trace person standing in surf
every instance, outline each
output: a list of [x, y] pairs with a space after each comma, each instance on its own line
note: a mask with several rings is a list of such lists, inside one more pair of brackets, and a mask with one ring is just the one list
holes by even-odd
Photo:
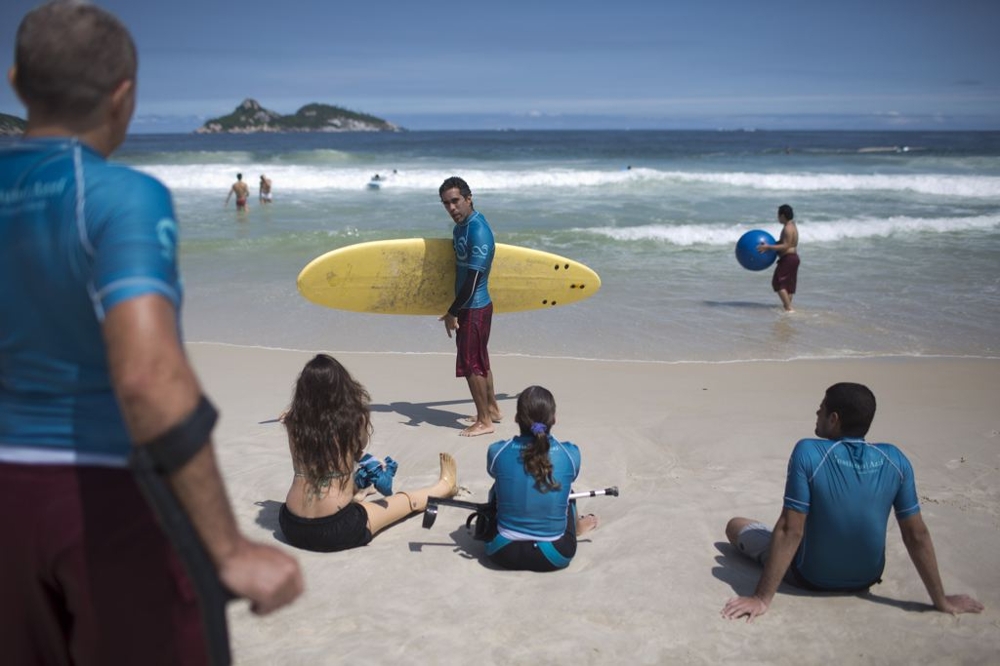
[[260, 175], [259, 192], [259, 202], [263, 205], [272, 203], [272, 192], [271, 194], [272, 181], [263, 174]]
[[783, 225], [778, 242], [774, 244], [761, 243], [757, 248], [758, 252], [762, 253], [773, 250], [778, 252], [779, 257], [772, 280], [772, 288], [778, 295], [783, 307], [786, 312], [794, 312], [792, 305], [792, 299], [796, 291], [797, 274], [800, 263], [800, 259], [797, 252], [798, 234], [792, 207], [786, 203], [779, 207], [777, 215], [778, 221]]
[[237, 212], [247, 212], [247, 203], [250, 193], [249, 187], [242, 179], [242, 173], [237, 173], [237, 179], [231, 187], [226, 199], [225, 206], [227, 206], [234, 193], [236, 197], [235, 203]]
[[456, 272], [455, 299], [446, 313], [438, 319], [444, 323], [449, 339], [455, 331], [457, 348], [456, 377], [466, 377], [476, 409], [475, 421], [461, 432], [461, 436], [476, 436], [495, 432], [494, 422], [502, 419], [494, 389], [494, 380], [488, 354], [488, 346], [493, 308], [488, 289], [488, 280], [495, 252], [494, 236], [486, 218], [474, 208], [471, 189], [461, 177], [450, 177], [438, 188], [442, 204], [454, 222], [453, 242], [456, 258]]

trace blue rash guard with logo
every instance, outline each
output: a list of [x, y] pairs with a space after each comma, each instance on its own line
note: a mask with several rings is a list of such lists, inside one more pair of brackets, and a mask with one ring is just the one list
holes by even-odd
[[911, 464], [902, 452], [892, 444], [870, 444], [861, 439], [824, 440], [820, 439], [804, 439], [797, 443], [789, 460], [784, 501], [785, 508], [808, 515], [802, 540], [792, 564], [805, 581], [820, 589], [835, 590], [861, 589], [879, 580], [884, 567], [886, 526], [890, 510], [894, 508], [897, 519], [901, 520], [920, 511]]
[[559, 441], [549, 434], [549, 456], [552, 466], [552, 478], [561, 485], [559, 489], [543, 492], [535, 487], [535, 478], [525, 470], [521, 451], [532, 444], [532, 436], [518, 436], [510, 440], [490, 444], [487, 454], [487, 473], [496, 480], [491, 492], [497, 501], [497, 519], [499, 534], [511, 540], [544, 541], [556, 541], [567, 531], [567, 511], [572, 484], [579, 475], [581, 460], [579, 448], [573, 443]]
[[90, 464], [116, 467], [125, 465], [131, 444], [112, 388], [101, 325], [107, 312], [124, 301], [145, 294], [160, 294], [178, 310], [183, 296], [175, 260], [177, 226], [170, 194], [160, 181], [127, 167], [113, 164], [78, 140], [65, 138], [31, 138], [0, 151], [0, 282], [3, 292], [0, 301], [0, 461], [27, 464]]
[[[459, 309], [472, 309], [485, 307], [491, 303], [488, 287], [488, 281], [495, 252], [495, 243], [493, 234], [485, 217], [477, 211], [473, 211], [464, 223], [455, 225], [453, 229], [453, 242], [456, 258], [456, 277], [455, 292]], [[471, 274], [479, 276], [473, 284], [467, 284]], [[471, 290], [471, 294], [466, 295], [463, 290]]]

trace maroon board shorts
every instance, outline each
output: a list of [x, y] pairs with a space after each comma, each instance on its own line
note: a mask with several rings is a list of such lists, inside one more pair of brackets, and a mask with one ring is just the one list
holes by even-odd
[[58, 465], [23, 465], [0, 463], [0, 647], [0, 661], [12, 664], [208, 664], [208, 656], [196, 592], [128, 469]]
[[467, 377], [473, 375], [486, 376], [490, 370], [490, 365], [487, 348], [490, 335], [493, 304], [491, 303], [481, 308], [464, 309], [459, 312], [458, 321], [459, 328], [456, 333], [457, 350], [456, 377]]
[[796, 290], [797, 274], [800, 263], [800, 259], [798, 253], [782, 255], [779, 259], [772, 280], [772, 287], [775, 292], [779, 291], [783, 289], [789, 294], [794, 294]]

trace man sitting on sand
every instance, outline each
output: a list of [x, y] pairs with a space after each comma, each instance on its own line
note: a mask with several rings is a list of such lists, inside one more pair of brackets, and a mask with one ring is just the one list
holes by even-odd
[[789, 461], [783, 510], [772, 532], [765, 524], [739, 516], [730, 520], [725, 530], [728, 539], [741, 553], [763, 565], [764, 569], [753, 596], [729, 599], [722, 611], [723, 618], [734, 619], [747, 615], [748, 621], [766, 612], [781, 581], [801, 588], [820, 591], [851, 592], [864, 591], [880, 581], [885, 562], [885, 538], [889, 511], [894, 507], [902, 539], [936, 609], [953, 614], [982, 611], [983, 605], [967, 595], [945, 595], [929, 531], [921, 517], [912, 467], [903, 453], [892, 444], [868, 444], [864, 439], [875, 414], [876, 402], [871, 390], [861, 384], [839, 383], [828, 388], [817, 413], [815, 434], [822, 439], [804, 439], [797, 442]]

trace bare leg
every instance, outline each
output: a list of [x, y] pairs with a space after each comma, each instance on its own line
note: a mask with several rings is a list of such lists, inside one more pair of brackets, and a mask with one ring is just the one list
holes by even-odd
[[784, 289], [779, 289], [778, 294], [784, 309], [787, 312], [794, 312], [792, 305], [792, 296]]
[[429, 497], [453, 497], [457, 491], [457, 466], [453, 457], [447, 453], [440, 453], [439, 457], [440, 461], [440, 476], [438, 482], [431, 486], [414, 491], [398, 492], [389, 497], [374, 501], [361, 503], [368, 515], [368, 526], [373, 535], [390, 525], [416, 512], [422, 511], [426, 508]]
[[487, 374], [487, 403], [491, 419], [495, 422], [500, 422], [503, 417], [498, 404], [495, 392], [493, 374], [491, 369]]
[[492, 395], [492, 404], [497, 413], [496, 399], [492, 389], [492, 374], [488, 372], [486, 376], [471, 374], [466, 377], [477, 411], [476, 420], [473, 424], [461, 431], [460, 435], [470, 437], [496, 432], [490, 413], [490, 399]]
[[730, 544], [737, 548], [737, 538], [741, 531], [748, 525], [759, 521], [743, 517], [733, 517], [727, 524], [725, 532]]
[[[503, 417], [498, 404], [495, 393], [492, 370], [486, 375], [487, 385], [487, 394], [486, 399], [490, 420], [494, 423], [500, 423]], [[466, 417], [463, 420], [475, 423], [479, 420], [478, 405], [477, 406], [477, 415]]]

